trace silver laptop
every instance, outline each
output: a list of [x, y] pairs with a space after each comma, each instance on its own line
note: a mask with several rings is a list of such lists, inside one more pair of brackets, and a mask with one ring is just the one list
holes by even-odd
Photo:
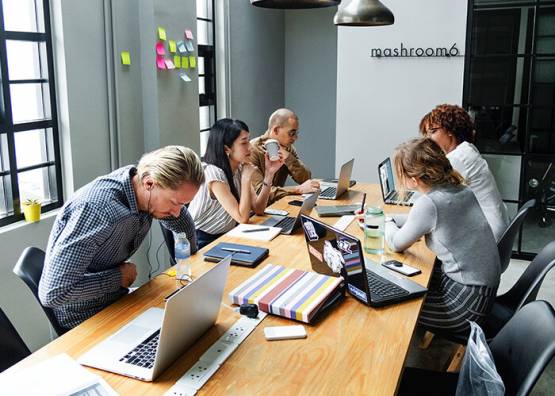
[[261, 225], [277, 227], [282, 228], [280, 234], [290, 235], [294, 231], [300, 226], [300, 219], [302, 214], [309, 215], [314, 207], [318, 197], [319, 191], [305, 198], [298, 214], [296, 217], [286, 216], [272, 216], [268, 219], [264, 221]]
[[98, 344], [79, 358], [79, 363], [145, 381], [152, 381], [215, 323], [219, 310], [230, 264], [231, 255], [222, 260], [212, 269], [166, 298], [165, 308], [151, 308], [134, 319], [115, 333]]
[[378, 165], [378, 172], [383, 199], [385, 204], [408, 206], [412, 206], [417, 198], [419, 197], [419, 193], [412, 191], [407, 191], [404, 196], [398, 192], [395, 186], [395, 182], [390, 158], [388, 157]]
[[333, 200], [337, 199], [344, 193], [349, 190], [351, 176], [354, 162], [354, 158], [342, 165], [338, 181], [337, 186], [330, 186], [322, 190], [319, 196], [320, 199], [324, 199]]

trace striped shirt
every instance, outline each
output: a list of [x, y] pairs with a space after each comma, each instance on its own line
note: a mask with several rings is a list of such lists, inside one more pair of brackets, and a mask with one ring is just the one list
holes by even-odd
[[[235, 227], [237, 223], [223, 207], [219, 201], [209, 192], [209, 185], [213, 182], [221, 182], [229, 185], [226, 175], [222, 169], [214, 165], [203, 163], [205, 181], [201, 186], [195, 197], [191, 202], [189, 206], [189, 211], [194, 221], [196, 229], [203, 231], [210, 234], [220, 234], [225, 233]], [[233, 181], [239, 194], [241, 190], [241, 171], [240, 169], [235, 173]]]
[[[95, 314], [129, 291], [121, 286], [121, 273], [118, 266], [136, 252], [150, 229], [152, 218], [149, 213], [139, 211], [131, 179], [136, 174], [136, 167], [128, 166], [96, 179], [79, 190], [65, 204], [58, 214], [50, 234], [42, 276], [39, 285], [39, 298], [44, 306], [52, 308], [61, 326], [68, 328], [74, 327]], [[175, 232], [186, 232], [190, 239], [192, 252], [197, 251], [196, 236], [193, 221], [184, 206], [178, 218], [168, 218], [161, 220], [162, 225]]]

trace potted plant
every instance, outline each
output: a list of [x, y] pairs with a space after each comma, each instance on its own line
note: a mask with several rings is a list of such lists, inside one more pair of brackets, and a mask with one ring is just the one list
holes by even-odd
[[25, 220], [30, 223], [36, 222], [40, 220], [41, 208], [41, 204], [39, 200], [35, 199], [27, 199], [23, 202], [22, 206], [24, 214]]

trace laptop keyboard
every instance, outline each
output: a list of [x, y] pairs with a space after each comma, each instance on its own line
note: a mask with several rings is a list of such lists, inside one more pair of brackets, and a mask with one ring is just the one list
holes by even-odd
[[322, 191], [319, 196], [319, 197], [334, 198], [336, 195], [336, 191], [337, 193], [336, 187], [328, 187]]
[[386, 299], [390, 299], [403, 296], [409, 294], [409, 292], [403, 288], [372, 272], [371, 271], [366, 270], [369, 289], [371, 296], [373, 301], [377, 301]]
[[119, 360], [122, 362], [131, 364], [149, 369], [153, 367], [157, 349], [159, 340], [160, 330], [158, 330], [150, 336]]
[[290, 228], [295, 223], [296, 219], [296, 218], [288, 216], [286, 217], [285, 217], [274, 226], [277, 227], [284, 229], [282, 230], [286, 230]]

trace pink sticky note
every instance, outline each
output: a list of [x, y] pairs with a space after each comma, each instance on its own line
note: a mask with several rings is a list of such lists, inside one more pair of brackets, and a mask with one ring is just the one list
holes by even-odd
[[186, 29], [185, 32], [185, 37], [190, 40], [194, 39], [193, 38], [193, 34], [191, 29]]
[[175, 66], [172, 60], [170, 59], [165, 59], [165, 62], [166, 68], [172, 70], [170, 69], [175, 69]]
[[157, 42], [156, 45], [156, 53], [159, 55], [164, 55], [165, 53], [165, 48], [163, 43], [161, 42]]
[[156, 59], [157, 67], [159, 69], [166, 69], [166, 66], [164, 58], [162, 56], [158, 55]]

